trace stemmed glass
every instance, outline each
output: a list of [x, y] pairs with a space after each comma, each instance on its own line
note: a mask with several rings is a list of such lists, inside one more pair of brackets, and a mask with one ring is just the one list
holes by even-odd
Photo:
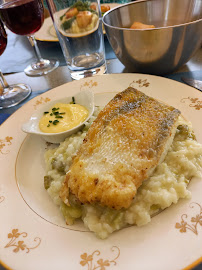
[[[22, 101], [29, 96], [31, 92], [31, 89], [28, 85], [24, 84], [20, 84], [8, 85], [8, 84], [1, 71], [0, 72], [0, 79], [1, 83], [0, 92], [0, 109], [4, 109], [16, 105]], [[4, 28], [3, 24], [0, 19], [0, 55], [2, 55], [2, 54], [6, 48], [7, 44], [7, 35]]]
[[44, 75], [53, 70], [59, 66], [59, 62], [55, 60], [48, 60], [42, 58], [35, 39], [33, 34], [40, 29], [44, 21], [44, 8], [41, 0], [0, 0], [0, 14], [3, 21], [8, 28], [10, 30], [14, 33], [20, 35], [26, 35], [34, 49], [37, 58], [37, 62], [33, 63], [25, 68], [24, 72], [29, 76], [39, 76]]

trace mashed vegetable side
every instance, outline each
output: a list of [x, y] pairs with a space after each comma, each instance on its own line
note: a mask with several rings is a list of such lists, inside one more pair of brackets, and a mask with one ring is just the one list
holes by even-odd
[[49, 133], [57, 133], [69, 130], [77, 126], [83, 122], [85, 121], [89, 114], [88, 110], [83, 106], [78, 104], [70, 104], [56, 103], [48, 112], [44, 112], [44, 114], [40, 120], [39, 125], [39, 127], [42, 132]]
[[87, 228], [95, 233], [98, 237], [103, 239], [108, 237], [112, 232], [133, 224], [140, 226], [147, 224], [151, 220], [151, 216], [163, 209], [169, 207], [172, 203], [176, 203], [181, 198], [191, 198], [191, 194], [187, 187], [190, 180], [193, 176], [201, 177], [200, 170], [202, 166], [202, 145], [196, 141], [192, 129], [191, 124], [186, 122], [182, 117], [179, 117], [178, 126], [174, 140], [164, 161], [158, 165], [154, 173], [148, 180], [144, 181], [142, 185], [139, 189], [130, 207], [124, 210], [114, 210], [98, 205], [81, 205], [74, 195], [70, 195], [70, 206], [65, 205], [60, 199], [59, 194], [65, 175], [71, 165], [72, 159], [82, 142], [88, 129], [101, 108], [96, 108], [94, 114], [89, 120], [83, 130], [69, 137], [56, 148], [48, 150], [45, 154], [45, 158], [47, 169], [44, 179], [44, 185], [55, 204], [59, 206], [67, 224], [72, 225], [76, 219], [81, 218]]
[[97, 10], [98, 10], [97, 6], [94, 4], [92, 4], [88, 1], [77, 1], [60, 17], [61, 25], [61, 29], [66, 33], [76, 34], [83, 33], [90, 31], [97, 27], [98, 27], [98, 21], [99, 19]]

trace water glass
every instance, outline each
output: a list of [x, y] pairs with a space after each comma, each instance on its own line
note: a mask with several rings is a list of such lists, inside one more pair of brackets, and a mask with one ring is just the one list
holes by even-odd
[[104, 44], [103, 29], [102, 20], [99, 3], [94, 0], [88, 1], [84, 0], [80, 1], [56, 0], [46, 0], [48, 7], [63, 53], [72, 78], [75, 79], [79, 79], [99, 74], [103, 74], [106, 72], [106, 68]]

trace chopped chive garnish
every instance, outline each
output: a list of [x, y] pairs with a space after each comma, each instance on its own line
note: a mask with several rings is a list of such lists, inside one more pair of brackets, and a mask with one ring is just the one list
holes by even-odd
[[49, 119], [49, 123], [52, 123], [51, 119], [50, 121]]
[[53, 122], [54, 126], [55, 124], [56, 126], [59, 121], [58, 120], [54, 120]]
[[59, 106], [58, 108], [53, 107], [52, 110], [53, 112], [59, 110]]
[[50, 127], [50, 124], [48, 124], [47, 127]]
[[63, 116], [57, 115], [56, 114], [55, 118], [63, 118]]
[[54, 115], [52, 114], [54, 113], [50, 113], [50, 116]]
[[60, 113], [57, 111], [52, 113], [55, 115], [58, 115]]
[[62, 112], [58, 114], [64, 115], [65, 113], [66, 112]]
[[75, 97], [72, 97], [72, 102], [71, 100], [70, 104], [76, 104], [75, 101]]
[[48, 114], [50, 112], [46, 111], [45, 110], [44, 114]]

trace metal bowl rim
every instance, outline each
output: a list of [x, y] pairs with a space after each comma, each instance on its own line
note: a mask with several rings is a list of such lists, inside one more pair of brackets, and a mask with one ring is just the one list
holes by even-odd
[[107, 15], [117, 9], [119, 9], [125, 6], [136, 4], [142, 2], [146, 2], [149, 0], [138, 0], [138, 1], [127, 3], [120, 6], [115, 7], [112, 9], [111, 9], [104, 14], [102, 20], [104, 25], [105, 25], [110, 28], [118, 30], [133, 31], [141, 32], [142, 31], [153, 31], [163, 29], [167, 29], [180, 27], [197, 23], [202, 21], [202, 18], [197, 20], [181, 24], [178, 24], [169, 26], [157, 27], [149, 29], [133, 29], [121, 27], [114, 26], [107, 24], [104, 20]]

